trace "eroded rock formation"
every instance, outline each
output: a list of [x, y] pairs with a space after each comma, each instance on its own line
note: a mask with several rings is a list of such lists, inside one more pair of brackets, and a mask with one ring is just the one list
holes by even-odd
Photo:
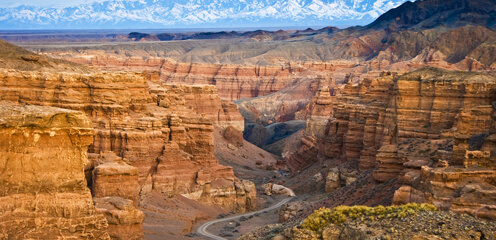
[[[239, 180], [235, 177], [232, 168], [219, 165], [214, 155], [213, 129], [215, 123], [225, 127], [230, 126], [242, 131], [244, 126], [243, 120], [234, 104], [221, 101], [214, 86], [154, 85], [147, 81], [149, 75], [133, 73], [112, 73], [96, 72], [87, 74], [73, 73], [29, 72], [3, 69], [1, 73], [1, 100], [32, 105], [40, 105], [53, 106], [85, 112], [89, 117], [84, 126], [89, 133], [83, 136], [85, 143], [77, 146], [84, 160], [88, 149], [92, 159], [84, 168], [89, 181], [84, 181], [84, 174], [80, 170], [82, 185], [86, 190], [87, 185], [92, 188], [101, 222], [94, 226], [103, 228], [102, 234], [107, 234], [107, 221], [110, 237], [125, 239], [132, 237], [136, 239], [143, 238], [142, 227], [143, 217], [142, 212], [136, 209], [141, 197], [153, 191], [161, 193], [165, 196], [172, 197], [179, 194], [204, 203], [218, 205], [229, 211], [243, 211], [256, 207], [256, 192], [253, 183]], [[34, 143], [42, 135], [33, 133]], [[91, 195], [87, 192], [87, 196], [91, 206]], [[46, 134], [59, 134], [55, 131]], [[77, 121], [70, 118], [67, 122]], [[19, 143], [19, 148], [25, 146]], [[88, 212], [92, 213], [92, 208]]]
[[117, 156], [112, 152], [108, 152], [99, 154], [99, 158], [93, 170], [92, 185], [91, 184], [92, 191], [92, 195], [97, 198], [113, 196], [131, 200], [133, 206], [138, 206], [138, 201], [139, 195], [138, 191], [139, 187], [138, 182], [138, 169], [128, 164], [127, 160]]
[[[321, 121], [320, 125], [315, 123], [315, 118], [310, 117], [306, 135], [302, 142], [302, 148], [287, 158], [288, 166], [297, 171], [320, 159], [333, 159], [333, 165], [358, 159], [360, 170], [376, 169], [373, 174], [375, 181], [385, 182], [395, 179], [406, 186], [398, 190], [394, 198], [394, 203], [419, 202], [430, 202], [441, 208], [493, 218], [494, 180], [495, 169], [492, 163], [494, 155], [494, 108], [492, 104], [495, 99], [493, 95], [496, 88], [496, 79], [489, 75], [479, 73], [457, 72], [427, 68], [396, 77], [394, 74], [384, 74], [379, 78], [366, 80], [358, 84], [348, 84], [338, 90], [335, 99], [331, 99], [330, 117]], [[332, 191], [345, 184], [340, 178], [340, 172], [335, 168], [331, 168], [327, 177], [326, 190]], [[317, 129], [325, 129], [324, 133], [319, 135]], [[317, 100], [321, 98], [322, 91], [316, 96]], [[328, 121], [324, 128], [315, 128], [322, 125]]]
[[7, 239], [18, 239], [37, 238], [42, 239], [65, 238], [77, 238], [110, 239], [107, 230], [108, 224], [104, 216], [95, 209], [90, 191], [86, 185], [83, 166], [87, 160], [86, 149], [92, 141], [93, 129], [91, 120], [80, 112], [51, 107], [33, 106], [15, 106], [4, 103], [0, 106], [0, 161], [1, 165], [0, 186], [1, 191], [0, 212], [0, 237]]
[[132, 240], [144, 239], [143, 224], [145, 217], [144, 213], [133, 206], [133, 201], [119, 197], [112, 197], [93, 198], [97, 212], [104, 215], [108, 223], [108, 230], [109, 234], [112, 239], [134, 239]]
[[194, 85], [172, 84], [164, 84], [151, 89], [152, 94], [156, 94], [156, 99], [158, 106], [174, 109], [182, 108], [186, 107], [192, 109], [197, 114], [199, 114], [213, 121], [218, 125], [224, 128], [231, 126], [240, 131], [244, 131], [244, 118], [239, 114], [237, 106], [230, 101], [220, 100], [216, 86], [210, 85]]
[[138, 169], [128, 164], [127, 160], [117, 156], [112, 152], [102, 152], [98, 157], [97, 161], [93, 164], [91, 189], [97, 211], [105, 216], [109, 225], [108, 230], [112, 239], [144, 239], [143, 226], [143, 222], [145, 218], [145, 214], [141, 211], [137, 209], [139, 196], [138, 173]]
[[[496, 188], [495, 184], [496, 178], [495, 153], [494, 149], [496, 139], [494, 134], [495, 124], [495, 110], [493, 104], [489, 105], [483, 101], [479, 101], [479, 106], [470, 105], [457, 116], [455, 126], [448, 134], [454, 138], [451, 154], [443, 154], [441, 158], [432, 157], [425, 160], [430, 164], [425, 164], [412, 175], [410, 170], [400, 176], [407, 179], [402, 187], [396, 192], [393, 200], [395, 204], [411, 202], [428, 202], [434, 204], [442, 209], [447, 209], [461, 213], [465, 213], [484, 218], [496, 219], [496, 200]], [[494, 91], [493, 88], [480, 88], [483, 96], [485, 91]], [[405, 178], [404, 176], [409, 174], [415, 177]]]

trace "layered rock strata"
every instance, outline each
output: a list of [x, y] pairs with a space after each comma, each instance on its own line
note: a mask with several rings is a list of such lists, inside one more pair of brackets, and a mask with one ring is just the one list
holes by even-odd
[[313, 104], [311, 107], [311, 112], [309, 117], [306, 122], [306, 130], [305, 134], [310, 136], [314, 136], [319, 138], [323, 137], [326, 131], [326, 127], [330, 116], [334, 115], [333, 114], [333, 107], [332, 109], [333, 98], [334, 90], [330, 91], [329, 87], [325, 86], [319, 90], [313, 100]]
[[51, 107], [33, 106], [14, 106], [4, 103], [0, 107], [0, 173], [0, 193], [0, 237], [7, 239], [35, 239], [77, 238], [110, 239], [107, 230], [108, 224], [104, 216], [95, 209], [90, 191], [86, 185], [83, 166], [87, 160], [87, 148], [92, 142], [93, 128], [91, 120], [80, 112]]
[[78, 51], [61, 51], [53, 50], [47, 54], [53, 57], [65, 59], [74, 62], [105, 70], [145, 71], [159, 73], [155, 83], [165, 82], [169, 83], [195, 85], [200, 84], [217, 86], [220, 98], [231, 101], [268, 95], [290, 86], [298, 79], [306, 77], [309, 72], [315, 75], [327, 74], [338, 70], [351, 68], [357, 65], [358, 61], [348, 60], [310, 61], [298, 62], [277, 60], [275, 64], [225, 64], [201, 62], [181, 61], [168, 57], [156, 57], [156, 52], [135, 51], [131, 56], [125, 56], [132, 53], [126, 51], [119, 51], [120, 53], [113, 51], [85, 49]]
[[132, 240], [144, 239], [143, 224], [145, 217], [144, 213], [133, 206], [133, 201], [119, 197], [103, 197], [101, 198], [94, 198], [94, 201], [97, 212], [104, 215], [108, 223], [108, 231], [111, 239], [134, 239]]
[[233, 100], [245, 98], [249, 98], [266, 95], [277, 91], [287, 87], [287, 83], [295, 79], [295, 75], [305, 70], [300, 66], [290, 66], [286, 67], [278, 66], [252, 66], [211, 64], [189, 63], [177, 62], [168, 60], [164, 62], [160, 70], [162, 79], [167, 82], [175, 83], [198, 84], [212, 84], [217, 86], [222, 98]]
[[[458, 73], [428, 68], [395, 78], [394, 75], [384, 75], [380, 78], [372, 79], [366, 79], [358, 84], [348, 84], [339, 89], [331, 109], [332, 115], [327, 120], [326, 131], [323, 137], [319, 138], [318, 144], [322, 156], [342, 159], [348, 161], [356, 158], [360, 158], [360, 169], [369, 169], [378, 166], [376, 156], [381, 147], [388, 144], [395, 144], [408, 138], [439, 139], [450, 134], [444, 133], [454, 126], [455, 118], [464, 109], [468, 109], [475, 106], [490, 104], [491, 100], [490, 92], [495, 86], [492, 76], [474, 73]], [[312, 131], [312, 125], [309, 130]]]
[[139, 191], [138, 178], [138, 169], [128, 164], [126, 159], [117, 156], [112, 152], [107, 152], [105, 153], [101, 153], [96, 165], [93, 170], [92, 185], [92, 195], [97, 198], [113, 196], [131, 200], [133, 206], [138, 206]]
[[[349, 83], [337, 89], [335, 96], [330, 96], [324, 87], [314, 98], [313, 109], [307, 123], [306, 135], [302, 141], [302, 148], [293, 154], [286, 157], [288, 164], [295, 172], [308, 165], [310, 161], [315, 161], [317, 156], [325, 158], [333, 158], [347, 161], [360, 158], [360, 165], [362, 169], [375, 167], [375, 154], [383, 142], [384, 129], [383, 122], [386, 118], [386, 110], [391, 100], [393, 78], [392, 74], [385, 74], [380, 78], [368, 78], [357, 84]], [[301, 155], [313, 156], [309, 161]], [[328, 113], [328, 118], [324, 117]]]
[[172, 84], [164, 84], [151, 89], [151, 93], [157, 96], [157, 104], [162, 107], [167, 108], [174, 108], [177, 106], [182, 105], [192, 109], [197, 113], [213, 121], [218, 125], [224, 128], [231, 126], [240, 131], [244, 131], [244, 119], [239, 113], [237, 107], [234, 103], [220, 99], [217, 88], [212, 85], [194, 85]]
[[112, 239], [144, 239], [143, 227], [143, 223], [145, 216], [143, 212], [137, 209], [139, 196], [138, 173], [138, 169], [128, 164], [127, 160], [117, 156], [112, 152], [106, 152], [100, 154], [94, 166], [91, 187], [97, 211], [105, 216], [109, 225], [108, 230]]
[[[400, 183], [410, 187], [399, 190], [394, 200], [397, 204], [412, 201], [424, 201], [432, 203], [441, 208], [454, 210], [492, 218], [494, 178], [493, 154], [494, 110], [493, 104], [496, 79], [492, 76], [479, 73], [456, 72], [427, 68], [397, 77], [389, 74], [384, 74], [381, 78], [365, 80], [358, 84], [348, 84], [339, 89], [332, 106], [324, 134], [303, 147], [287, 158], [288, 166], [296, 171], [319, 159], [333, 159], [333, 165], [358, 159], [360, 170], [376, 169], [373, 174], [375, 181], [384, 182], [397, 178]], [[339, 176], [334, 170], [328, 173], [327, 185], [329, 192], [339, 187]], [[316, 133], [315, 121], [307, 121], [310, 125], [303, 143]], [[303, 152], [312, 153], [314, 157], [304, 162], [301, 157]], [[467, 184], [473, 187], [464, 188]]]
[[[138, 169], [138, 185], [141, 196], [153, 190], [161, 191], [175, 189], [165, 195], [184, 194], [191, 196], [202, 196], [201, 200], [206, 203], [219, 204], [229, 210], [244, 210], [247, 202], [246, 195], [250, 187], [242, 190], [231, 168], [220, 166], [213, 155], [213, 123], [225, 126], [231, 125], [241, 130], [243, 126], [242, 118], [234, 105], [221, 102], [213, 86], [148, 85], [147, 78], [141, 74], [129, 73], [94, 73], [90, 74], [68, 73], [57, 74], [46, 72], [24, 72], [13, 70], [2, 70], [0, 81], [2, 87], [0, 99], [28, 104], [46, 105], [84, 111], [90, 117], [94, 131], [93, 143], [89, 148], [89, 153], [113, 152], [118, 156], [126, 159], [130, 165]], [[160, 178], [159, 174], [172, 174], [159, 169], [165, 163], [174, 165], [174, 169], [185, 174]], [[96, 193], [113, 190], [111, 184], [105, 183], [103, 190], [95, 189]], [[96, 179], [113, 177], [96, 174]], [[135, 201], [136, 197], [117, 195]], [[171, 184], [171, 189], [161, 186]], [[164, 104], [167, 99], [170, 105]], [[209, 183], [217, 181], [217, 185]]]
[[[404, 185], [396, 192], [393, 200], [395, 204], [414, 202], [428, 202], [434, 204], [442, 209], [447, 209], [461, 213], [465, 213], [484, 218], [496, 219], [496, 167], [495, 150], [496, 142], [495, 127], [496, 111], [493, 105], [480, 105], [463, 110], [457, 117], [454, 128], [448, 134], [454, 138], [451, 155], [445, 155], [440, 158], [427, 158], [428, 164], [421, 166], [420, 172], [408, 181], [404, 181]], [[491, 87], [482, 91], [494, 91]], [[404, 179], [408, 172], [401, 175]]]

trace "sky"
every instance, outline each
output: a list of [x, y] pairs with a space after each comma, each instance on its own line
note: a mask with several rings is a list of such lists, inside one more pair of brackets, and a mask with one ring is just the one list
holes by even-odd
[[102, 1], [104, 0], [0, 0], [0, 8], [9, 7], [15, 7], [20, 5], [41, 6], [45, 7], [48, 6], [69, 6], [81, 4], [86, 3], [97, 2]]
[[[341, 27], [367, 24], [384, 12], [408, 0], [245, 0], [115, 0], [111, 1], [107, 0], [0, 0], [0, 29], [67, 29], [90, 28], [94, 29], [149, 28], [169, 28], [222, 27], [247, 27], [324, 26], [332, 25]], [[88, 4], [106, 2], [106, 4], [97, 4], [90, 6]], [[116, 3], [117, 2], [125, 2], [128, 4]], [[23, 5], [27, 7], [18, 7]]]

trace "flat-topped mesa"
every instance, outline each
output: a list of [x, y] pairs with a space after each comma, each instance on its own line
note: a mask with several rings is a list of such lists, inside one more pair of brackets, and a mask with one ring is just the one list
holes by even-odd
[[0, 175], [0, 237], [5, 238], [23, 239], [30, 238], [49, 239], [58, 237], [108, 239], [107, 222], [103, 215], [96, 212], [90, 192], [86, 185], [85, 176], [82, 170], [87, 158], [86, 150], [93, 139], [93, 128], [91, 120], [80, 112], [52, 107], [36, 106], [15, 106], [4, 103], [0, 107], [0, 171], [4, 174]]

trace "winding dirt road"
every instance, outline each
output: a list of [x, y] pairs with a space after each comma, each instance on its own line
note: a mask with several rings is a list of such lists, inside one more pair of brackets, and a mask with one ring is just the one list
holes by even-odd
[[217, 240], [228, 240], [224, 238], [213, 234], [212, 234], [207, 231], [207, 228], [213, 224], [225, 221], [229, 221], [237, 219], [243, 217], [243, 216], [248, 217], [255, 214], [273, 210], [278, 208], [280, 207], [294, 198], [295, 197], [291, 197], [289, 198], [283, 199], [283, 200], [276, 204], [270, 207], [260, 210], [230, 217], [219, 219], [213, 220], [205, 223], [199, 227], [196, 231], [198, 233], [206, 237]]

